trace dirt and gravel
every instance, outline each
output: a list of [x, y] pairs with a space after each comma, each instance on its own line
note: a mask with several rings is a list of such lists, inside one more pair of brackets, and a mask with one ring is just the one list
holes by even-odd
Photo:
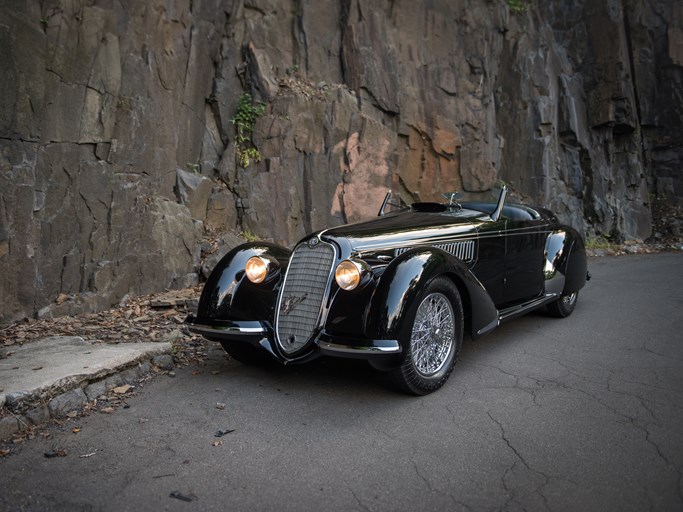
[[[105, 343], [131, 343], [143, 341], [173, 341], [183, 336], [182, 325], [186, 315], [196, 304], [201, 289], [197, 287], [151, 295], [127, 298], [119, 306], [97, 313], [89, 313], [75, 316], [41, 319], [26, 319], [1, 328], [0, 335], [3, 347], [11, 352], [11, 346], [25, 343], [51, 336], [79, 336], [87, 340], [97, 341]], [[57, 303], [66, 300], [66, 296], [57, 297]]]

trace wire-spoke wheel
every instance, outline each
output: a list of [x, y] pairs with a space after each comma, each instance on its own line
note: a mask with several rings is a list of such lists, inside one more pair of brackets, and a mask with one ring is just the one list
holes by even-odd
[[561, 295], [559, 299], [547, 305], [547, 310], [550, 315], [561, 318], [568, 317], [574, 311], [578, 298], [578, 292], [574, 292], [566, 295]]
[[454, 336], [454, 316], [452, 306], [444, 294], [436, 292], [429, 295], [424, 299], [418, 308], [413, 326], [411, 335], [410, 348], [416, 369], [422, 376], [432, 376], [442, 368], [448, 357], [453, 345], [452, 341]]
[[400, 388], [412, 394], [423, 395], [434, 391], [442, 386], [448, 378], [458, 357], [463, 338], [463, 310], [459, 292], [453, 282], [446, 278], [440, 277], [433, 280], [416, 300], [417, 305], [409, 315], [411, 326], [407, 339], [403, 340], [404, 358], [402, 365], [392, 371], [392, 376]]

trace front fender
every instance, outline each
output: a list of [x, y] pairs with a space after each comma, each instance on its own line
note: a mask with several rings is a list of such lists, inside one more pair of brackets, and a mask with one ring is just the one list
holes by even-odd
[[[211, 273], [203, 289], [198, 306], [197, 318], [201, 320], [247, 320], [272, 321], [278, 292], [292, 251], [278, 245], [262, 242], [255, 242], [238, 246], [225, 255]], [[246, 278], [244, 270], [247, 260], [253, 256], [262, 256], [269, 255], [277, 260], [281, 268], [262, 283], [255, 285]]]
[[391, 262], [381, 277], [372, 298], [367, 317], [367, 331], [369, 336], [379, 339], [396, 339], [403, 340], [409, 337], [407, 318], [417, 306], [416, 299], [421, 290], [435, 277], [444, 275], [452, 279], [458, 288], [464, 303], [468, 306], [470, 317], [470, 331], [474, 338], [487, 332], [498, 325], [498, 313], [493, 302], [483, 286], [472, 273], [463, 261], [440, 249], [434, 248], [418, 248], [407, 252]]
[[569, 294], [580, 290], [586, 282], [587, 270], [587, 258], [582, 237], [573, 228], [565, 228], [551, 233], [546, 240], [544, 271], [546, 293]]

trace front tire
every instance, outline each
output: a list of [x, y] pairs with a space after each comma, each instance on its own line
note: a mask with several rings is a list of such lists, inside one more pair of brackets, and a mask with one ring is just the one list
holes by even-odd
[[463, 334], [463, 307], [458, 289], [452, 281], [444, 277], [438, 277], [431, 282], [417, 298], [415, 306], [408, 315], [409, 328], [405, 339], [401, 341], [405, 352], [402, 364], [391, 372], [392, 378], [399, 388], [408, 393], [416, 395], [425, 395], [439, 389], [448, 379], [458, 358], [462, 344]]
[[578, 298], [578, 291], [570, 294], [561, 295], [559, 299], [547, 305], [547, 310], [550, 315], [555, 317], [562, 318], [568, 317], [575, 309]]

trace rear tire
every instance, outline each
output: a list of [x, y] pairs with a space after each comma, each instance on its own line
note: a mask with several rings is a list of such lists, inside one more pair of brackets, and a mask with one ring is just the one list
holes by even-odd
[[249, 365], [259, 364], [267, 361], [262, 349], [257, 349], [243, 342], [234, 342], [220, 341], [221, 345], [231, 358], [241, 363]]
[[575, 309], [578, 298], [578, 291], [565, 295], [561, 295], [559, 299], [547, 305], [547, 310], [550, 315], [559, 318], [564, 318], [570, 316], [574, 309]]
[[452, 281], [444, 277], [437, 277], [418, 295], [413, 308], [409, 313], [407, 319], [410, 327], [407, 333], [407, 339], [401, 340], [404, 351], [402, 364], [391, 371], [391, 376], [397, 386], [405, 392], [416, 395], [425, 395], [442, 387], [449, 377], [458, 358], [462, 344], [463, 334], [463, 307], [458, 289]]

